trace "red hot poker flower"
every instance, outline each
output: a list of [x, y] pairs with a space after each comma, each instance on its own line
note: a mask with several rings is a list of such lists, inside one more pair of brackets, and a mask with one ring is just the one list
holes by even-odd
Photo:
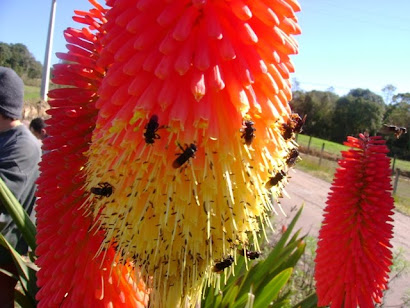
[[386, 154], [388, 150], [383, 139], [378, 136], [371, 137], [361, 134], [358, 138], [349, 137], [345, 145], [350, 146], [350, 150], [342, 152], [343, 159], [338, 162], [340, 166], [336, 172], [325, 210], [323, 225], [320, 231], [317, 252], [315, 277], [319, 302], [319, 306], [344, 307], [374, 307], [374, 303], [380, 303], [382, 298], [382, 292], [387, 287], [389, 268], [392, 263], [392, 256], [390, 240], [392, 236], [392, 222], [393, 199], [391, 195], [390, 173], [390, 161]]
[[[72, 246], [65, 251], [75, 263], [98, 261], [104, 264], [114, 259], [139, 265], [144, 277], [152, 277], [151, 307], [172, 307], [197, 303], [205, 280], [218, 281], [214, 266], [225, 259], [235, 259], [238, 246], [249, 247], [253, 240], [256, 250], [263, 225], [269, 223], [269, 214], [276, 209], [270, 196], [279, 197], [286, 181], [286, 173], [299, 157], [294, 137], [301, 120], [292, 115], [288, 102], [291, 98], [289, 75], [294, 70], [289, 56], [298, 52], [298, 45], [292, 36], [300, 33], [295, 14], [300, 8], [296, 0], [255, 1], [251, 0], [216, 1], [198, 0], [109, 0], [109, 11], [96, 10], [89, 14], [82, 14], [76, 19], [101, 33], [90, 37], [88, 31], [68, 35], [69, 53], [60, 58], [77, 64], [63, 64], [56, 72], [55, 82], [71, 86], [51, 92], [54, 133], [47, 143], [52, 151], [44, 165], [41, 192], [39, 248], [43, 295], [57, 284], [47, 267], [49, 263], [62, 264], [64, 257], [52, 250], [60, 245], [65, 234], [74, 236], [79, 246]], [[95, 286], [82, 279], [80, 288], [73, 286], [72, 295], [86, 291], [90, 293]], [[63, 270], [57, 268], [56, 273], [68, 278], [57, 281], [71, 281], [71, 277]], [[99, 249], [84, 248], [83, 241], [99, 245]], [[101, 27], [97, 21], [100, 16], [105, 21]], [[87, 276], [94, 277], [91, 272], [83, 268]], [[52, 169], [59, 162], [62, 170]], [[52, 232], [62, 229], [58, 236]], [[101, 274], [96, 266], [96, 277]]]
[[39, 307], [143, 307], [147, 305], [148, 299], [145, 283], [135, 277], [135, 269], [129, 264], [116, 263], [115, 250], [111, 247], [107, 248], [104, 255], [96, 256], [103, 239], [102, 232], [89, 232], [93, 222], [80, 207], [85, 197], [83, 187], [85, 158], [84, 154], [91, 140], [91, 133], [94, 128], [97, 111], [95, 107], [96, 93], [105, 71], [96, 64], [102, 47], [98, 39], [104, 34], [100, 27], [106, 22], [104, 9], [94, 1], [90, 1], [96, 6], [88, 12], [76, 12], [75, 20], [88, 26], [80, 30], [69, 28], [65, 32], [69, 52], [65, 54], [56, 54], [67, 63], [55, 65], [53, 72], [54, 77], [53, 82], [62, 85], [69, 85], [69, 87], [52, 90], [49, 94], [51, 109], [47, 112], [53, 117], [47, 121], [50, 137], [44, 140], [44, 149], [49, 151], [43, 158], [41, 165], [42, 174], [38, 182], [39, 188], [38, 194], [37, 219], [38, 232], [37, 237], [38, 246], [36, 252], [38, 256], [37, 264], [40, 268], [37, 281], [40, 288], [37, 297]]
[[[143, 275], [152, 277], [151, 305], [172, 307], [188, 303], [195, 306], [205, 280], [218, 281], [213, 265], [235, 256], [238, 246], [248, 247], [254, 240], [256, 249], [261, 225], [269, 222], [268, 214], [276, 209], [269, 196], [279, 196], [286, 180], [282, 178], [297, 159], [298, 153], [293, 139], [298, 119], [292, 116], [288, 102], [291, 98], [289, 74], [293, 69], [289, 56], [298, 52], [298, 46], [292, 35], [300, 33], [295, 14], [300, 8], [295, 0], [256, 1], [140, 0], [112, 0], [104, 29], [107, 33], [102, 40], [104, 47], [98, 65], [109, 67], [100, 87], [96, 106], [99, 110], [85, 168], [87, 190], [92, 192], [84, 205], [96, 220], [95, 226], [106, 233], [100, 250], [105, 250], [105, 244], [116, 243], [118, 253], [122, 258], [134, 260], [141, 268]], [[107, 194], [102, 199], [95, 189], [106, 189]]]

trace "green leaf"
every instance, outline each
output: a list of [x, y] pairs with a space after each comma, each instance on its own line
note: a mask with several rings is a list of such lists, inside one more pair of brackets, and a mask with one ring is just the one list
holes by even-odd
[[317, 300], [318, 302], [317, 294], [315, 293], [313, 293], [306, 298], [297, 304], [292, 307], [294, 308], [316, 308], [317, 306]]
[[[274, 271], [270, 272], [263, 278], [262, 285], [268, 282], [269, 281], [280, 272], [287, 268], [292, 268], [296, 265], [300, 258], [303, 254], [305, 250], [306, 245], [301, 239], [298, 240], [285, 248], [286, 252], [280, 256], [282, 262], [280, 262], [276, 268], [275, 267]], [[293, 249], [290, 250], [286, 250], [289, 246]]]
[[[278, 242], [272, 249], [265, 259], [250, 261], [243, 257], [238, 257], [237, 264], [235, 268], [235, 276], [230, 275], [225, 286], [221, 286], [221, 291], [208, 288], [202, 303], [202, 307], [206, 308], [215, 307], [232, 308], [255, 307], [255, 302], [261, 302], [260, 307], [267, 303], [266, 308], [271, 302], [275, 307], [280, 308], [285, 306], [290, 308], [290, 291], [279, 293], [289, 280], [294, 266], [299, 260], [305, 249], [304, 237], [299, 237], [300, 231], [293, 233], [294, 227], [301, 213], [302, 209], [300, 209], [293, 219], [285, 233], [281, 237]], [[221, 282], [225, 280], [222, 272], [219, 278]], [[246, 269], [246, 260], [248, 265], [249, 270]]]
[[[271, 308], [276, 308], [291, 307], [291, 298], [290, 300], [291, 291], [289, 290], [285, 292], [284, 293], [282, 289], [282, 292], [280, 293], [278, 298], [276, 299], [275, 300], [270, 307]], [[292, 280], [292, 277], [291, 278]]]
[[14, 293], [14, 301], [22, 308], [35, 308], [36, 306], [27, 296], [18, 290], [16, 289]]
[[271, 302], [277, 297], [281, 289], [285, 286], [292, 274], [293, 268], [288, 268], [283, 271], [276, 276], [264, 287], [259, 295], [255, 295], [256, 297], [254, 303], [254, 308], [264, 308], [268, 307]]
[[[273, 249], [265, 260], [260, 262], [246, 273], [245, 278], [243, 281], [239, 292], [240, 296], [242, 296], [249, 291], [251, 283], [255, 283], [255, 289], [257, 289], [259, 284], [262, 282], [268, 273], [272, 273], [286, 258], [286, 253], [290, 254], [293, 249], [292, 244], [296, 247], [298, 243], [289, 243], [288, 246], [291, 246], [284, 249], [286, 243], [292, 232], [294, 227], [302, 212], [303, 205], [292, 220], [287, 229]], [[293, 241], [296, 237], [292, 237]], [[251, 277], [251, 279], [247, 278]]]
[[298, 243], [296, 251], [295, 250], [284, 264], [284, 266], [289, 267], [294, 267], [297, 263], [303, 254], [304, 254], [306, 246], [306, 243], [301, 240]]
[[36, 229], [30, 218], [25, 211], [13, 194], [8, 188], [2, 179], [0, 177], [0, 202], [6, 209], [13, 219], [14, 223], [16, 224], [30, 248], [35, 252], [36, 246], [36, 239], [35, 241], [36, 233]]
[[249, 291], [245, 293], [241, 293], [237, 300], [235, 302], [233, 307], [236, 308], [240, 308], [245, 307], [249, 299], [250, 294], [255, 295], [250, 291]]
[[36, 283], [36, 274], [37, 270], [27, 264], [22, 258], [18, 252], [14, 250], [14, 249], [8, 242], [0, 232], [0, 244], [7, 249], [12, 257], [17, 269], [18, 274], [18, 278], [21, 284], [23, 291], [28, 299], [35, 308], [36, 302], [35, 297], [38, 290]]
[[226, 294], [223, 295], [222, 302], [222, 307], [229, 307], [234, 303], [237, 296], [239, 287], [238, 285], [234, 285], [234, 286], [228, 289]]

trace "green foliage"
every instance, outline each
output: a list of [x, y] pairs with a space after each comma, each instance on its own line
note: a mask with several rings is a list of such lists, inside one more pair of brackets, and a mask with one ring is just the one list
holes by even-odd
[[0, 245], [7, 249], [11, 255], [16, 266], [18, 274], [18, 277], [13, 277], [19, 280], [22, 288], [22, 292], [17, 291], [17, 299], [23, 307], [36, 307], [36, 303], [35, 296], [38, 290], [36, 283], [36, 276], [37, 268], [30, 262], [26, 262], [17, 251], [15, 251], [11, 245], [6, 240], [0, 232]]
[[357, 136], [358, 133], [368, 131], [370, 135], [376, 134], [382, 126], [382, 122], [385, 109], [382, 97], [373, 93], [369, 90], [355, 89], [350, 91], [348, 95], [341, 98], [336, 102], [336, 107], [333, 116], [333, 127], [331, 140], [338, 142], [343, 142], [346, 138], [346, 136]]
[[40, 62], [35, 60], [34, 56], [31, 54], [25, 45], [19, 43], [15, 44], [9, 44], [0, 42], [0, 66], [10, 67], [15, 70], [17, 74], [21, 76], [25, 81], [28, 79], [36, 79], [41, 78], [42, 72], [42, 66]]
[[24, 89], [24, 99], [25, 103], [33, 103], [37, 102], [41, 100], [40, 95], [40, 87], [32, 86], [25, 86]]
[[[22, 307], [36, 307], [36, 303], [35, 296], [38, 290], [36, 283], [36, 277], [37, 267], [29, 260], [23, 259], [18, 252], [13, 249], [0, 232], [0, 245], [7, 249], [12, 257], [18, 272], [18, 277], [13, 277], [20, 281], [22, 292], [17, 291], [16, 296], [16, 300], [20, 305]], [[35, 237], [36, 233], [36, 228], [23, 208], [10, 191], [1, 178], [0, 179], [0, 202], [12, 217], [30, 248], [34, 251], [36, 247]]]
[[[292, 235], [294, 227], [301, 213], [301, 208], [279, 240], [274, 246], [265, 259], [258, 261], [249, 261], [243, 257], [239, 258], [235, 267], [235, 275], [229, 275], [228, 270], [220, 276], [220, 281], [224, 281], [227, 277], [227, 282], [224, 286], [208, 287], [205, 291], [201, 307], [259, 307], [263, 308], [268, 307], [290, 307], [290, 292], [283, 292], [283, 291], [291, 276], [295, 266], [304, 252], [306, 247], [302, 237], [299, 236], [299, 230]], [[316, 307], [316, 300], [309, 305], [303, 307]]]
[[36, 239], [35, 241], [36, 233], [36, 229], [30, 218], [25, 211], [13, 194], [8, 188], [0, 177], [0, 202], [6, 209], [21, 232], [25, 240], [28, 244], [30, 248], [34, 251], [36, 247]]
[[293, 110], [301, 115], [307, 115], [307, 119], [303, 129], [307, 134], [328, 139], [331, 134], [333, 124], [331, 120], [339, 96], [329, 91], [318, 91], [314, 90], [306, 93], [298, 91], [294, 93], [292, 101], [290, 103]]
[[[386, 111], [385, 118], [385, 123], [398, 126], [405, 127], [409, 133], [410, 125], [410, 93], [405, 93], [396, 95], [393, 98], [392, 104], [388, 106]], [[410, 160], [410, 133], [402, 135], [398, 140], [394, 135], [386, 136], [388, 146], [391, 151], [391, 154], [396, 156], [402, 159]]]
[[351, 96], [355, 98], [362, 98], [367, 101], [373, 102], [383, 107], [385, 106], [383, 98], [381, 96], [374, 93], [367, 89], [355, 88], [357, 89], [354, 89], [350, 90], [347, 96]]
[[[383, 89], [386, 102], [390, 103], [386, 106], [382, 97], [366, 89], [352, 89], [347, 95], [340, 97], [330, 91], [317, 91], [315, 90], [307, 92], [302, 91], [296, 86], [296, 91], [293, 92], [293, 98], [290, 104], [293, 111], [302, 115], [307, 115], [306, 122], [303, 128], [303, 133], [316, 137], [341, 143], [345, 140], [348, 135], [354, 136], [361, 132], [367, 131], [372, 135], [378, 133], [384, 124], [389, 124], [406, 127], [409, 132], [410, 126], [410, 93], [401, 93], [394, 95], [395, 87], [391, 85], [386, 85]], [[400, 139], [395, 138], [393, 134], [390, 136], [386, 136], [388, 146], [391, 151], [390, 156], [395, 155], [402, 159], [410, 160], [410, 134], [402, 135]]]
[[316, 307], [317, 305], [318, 298], [316, 293], [313, 293], [292, 307], [297, 308], [305, 308]]
[[297, 302], [296, 307], [307, 305], [310, 301], [314, 299], [315, 295], [315, 285], [314, 276], [315, 262], [317, 243], [317, 238], [312, 236], [306, 236], [305, 238], [306, 248], [304, 253], [294, 269], [294, 271], [289, 284], [288, 283], [287, 287], [292, 294], [291, 299], [292, 304]]

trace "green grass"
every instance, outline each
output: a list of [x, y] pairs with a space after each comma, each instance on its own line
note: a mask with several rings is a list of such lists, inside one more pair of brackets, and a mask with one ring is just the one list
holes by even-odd
[[400, 212], [408, 216], [410, 216], [410, 198], [402, 197], [398, 195], [396, 195], [394, 196], [395, 204], [395, 208]]
[[338, 165], [336, 161], [327, 160], [323, 158], [319, 167], [319, 158], [308, 154], [301, 153], [300, 157], [303, 159], [296, 164], [296, 168], [311, 174], [327, 182], [331, 183], [333, 179], [333, 176]]
[[[397, 168], [401, 170], [410, 171], [410, 161], [406, 161], [398, 159], [397, 158], [395, 164], [394, 168], [397, 169]], [[393, 158], [392, 160], [392, 165], [393, 163]]]
[[306, 148], [308, 148], [309, 143], [309, 139], [311, 138], [310, 149], [317, 151], [321, 151], [323, 144], [325, 144], [324, 147], [324, 151], [331, 154], [336, 156], [340, 156], [340, 152], [343, 151], [350, 149], [347, 146], [337, 143], [314, 137], [306, 136], [308, 135], [299, 134], [297, 138], [297, 140], [298, 144]]
[[[337, 143], [318, 138], [312, 136], [310, 145], [310, 149], [317, 153], [321, 151], [323, 143], [325, 144], [324, 148], [324, 152], [328, 153], [335, 157], [341, 157], [340, 151], [344, 151], [350, 149], [347, 146]], [[398, 168], [402, 170], [410, 172], [410, 161], [406, 161], [398, 159], [396, 159], [394, 169]], [[299, 134], [297, 138], [297, 143], [305, 148], [309, 148], [308, 147], [310, 136], [301, 134]], [[393, 157], [391, 160], [393, 165]]]
[[410, 179], [405, 177], [399, 177], [396, 193], [394, 196], [396, 208], [401, 212], [405, 214], [410, 216]]
[[25, 86], [24, 89], [24, 102], [29, 103], [34, 103], [39, 101], [40, 99], [40, 88], [35, 86]]

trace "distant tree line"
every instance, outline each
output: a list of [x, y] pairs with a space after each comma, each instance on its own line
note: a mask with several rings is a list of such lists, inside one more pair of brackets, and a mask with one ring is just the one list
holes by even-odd
[[0, 42], [0, 66], [9, 67], [16, 71], [17, 74], [22, 77], [25, 82], [31, 79], [40, 79], [42, 75], [42, 64], [38, 61], [36, 61], [34, 57], [27, 48], [26, 46], [20, 43], [14, 44], [9, 44]]
[[[366, 131], [373, 135], [382, 133], [383, 124], [394, 125], [410, 129], [410, 93], [402, 93], [394, 95], [395, 87], [391, 85], [388, 85], [381, 90], [384, 92], [385, 100], [380, 96], [366, 89], [353, 89], [346, 95], [340, 97], [332, 91], [317, 91], [315, 90], [307, 92], [299, 90], [294, 91], [291, 103], [293, 110], [301, 115], [308, 115], [303, 129], [306, 134], [332, 141], [342, 143], [348, 135], [357, 136], [358, 133]], [[410, 160], [410, 141], [409, 134], [404, 134], [398, 139], [392, 134], [388, 134], [386, 137], [390, 151], [390, 155], [395, 155], [399, 158], [403, 159]]]

